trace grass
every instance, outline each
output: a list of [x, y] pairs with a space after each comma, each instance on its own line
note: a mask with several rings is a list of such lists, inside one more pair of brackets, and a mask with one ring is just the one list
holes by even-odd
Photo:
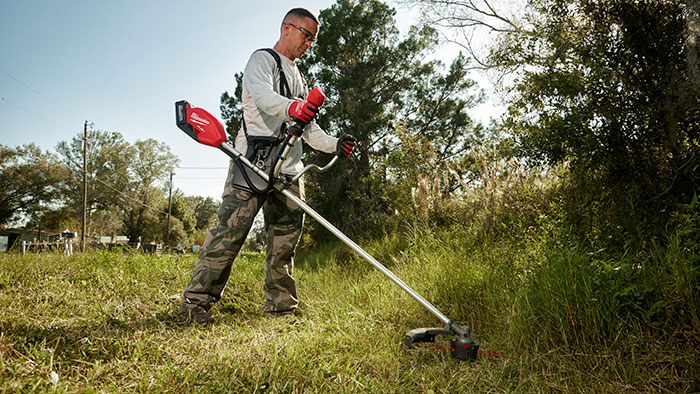
[[[672, 336], [666, 327], [656, 327], [656, 333], [633, 315], [609, 315], [622, 310], [598, 283], [571, 293], [572, 286], [582, 286], [603, 270], [589, 269], [592, 259], [576, 252], [553, 254], [549, 244], [529, 238], [516, 238], [475, 244], [464, 230], [452, 230], [435, 233], [417, 227], [407, 235], [367, 243], [367, 250], [455, 322], [472, 326], [473, 336], [486, 352], [504, 354], [504, 358], [483, 355], [475, 362], [458, 362], [445, 351], [426, 349], [406, 350], [401, 347], [403, 333], [412, 328], [442, 324], [383, 276], [343, 246], [330, 244], [299, 251], [295, 273], [302, 302], [296, 316], [273, 319], [262, 317], [263, 254], [243, 253], [234, 263], [233, 273], [222, 299], [212, 311], [217, 323], [207, 327], [190, 326], [177, 316], [177, 304], [195, 261], [195, 256], [155, 256], [94, 252], [67, 257], [52, 254], [0, 255], [0, 392], [171, 392], [376, 393], [547, 392], [698, 392], [698, 325], [679, 325]], [[678, 290], [679, 297], [698, 299], [691, 278], [688, 285]], [[685, 259], [677, 250], [667, 258]]]

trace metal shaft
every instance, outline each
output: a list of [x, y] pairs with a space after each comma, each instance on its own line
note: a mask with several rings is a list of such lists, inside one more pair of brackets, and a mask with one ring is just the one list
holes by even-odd
[[299, 205], [304, 211], [315, 219], [327, 229], [371, 264], [432, 313], [446, 325], [451, 323], [451, 320], [411, 288], [404, 282], [360, 247], [353, 241], [345, 235], [333, 225], [307, 205], [302, 200], [295, 196], [290, 190], [286, 189], [281, 192], [295, 203]]
[[[403, 290], [417, 301], [445, 324], [448, 325], [453, 322], [399, 278], [365, 251], [352, 240], [310, 207], [302, 200], [286, 188], [281, 192], [321, 224], [344, 243], [356, 252], [397, 285]], [[264, 179], [269, 180], [268, 174], [258, 168], [245, 158], [241, 153], [224, 143], [218, 147], [232, 158], [240, 160]]]
[[273, 176], [278, 178], [283, 164], [292, 148], [298, 139], [299, 137], [288, 134], [283, 143], [284, 144], [282, 152], [273, 172]]
[[267, 181], [269, 180], [269, 175], [256, 166], [247, 159], [243, 154], [236, 150], [226, 143], [222, 143], [218, 148], [235, 160], [239, 160], [242, 162], [253, 171]]

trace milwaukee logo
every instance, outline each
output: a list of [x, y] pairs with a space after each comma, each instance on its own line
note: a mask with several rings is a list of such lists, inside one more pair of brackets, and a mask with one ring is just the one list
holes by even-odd
[[198, 123], [202, 125], [207, 125], [207, 126], [211, 123], [209, 120], [202, 118], [195, 112], [194, 111], [191, 115], [191, 121]]

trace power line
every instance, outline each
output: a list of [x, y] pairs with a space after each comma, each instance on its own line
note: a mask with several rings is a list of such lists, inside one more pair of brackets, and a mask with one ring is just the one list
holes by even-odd
[[21, 106], [18, 104], [4, 97], [0, 97], [0, 101], [1, 100], [8, 103], [13, 105], [21, 110], [26, 112], [30, 114], [56, 126], [71, 133], [75, 132], [44, 117]]
[[[9, 73], [0, 67], [0, 71], [8, 77], [15, 81], [34, 93], [81, 120], [86, 118], [80, 115], [42, 93]], [[16, 103], [4, 97], [0, 97], [0, 100], [8, 103], [27, 113], [45, 121], [70, 133], [74, 133], [75, 132], [55, 122]], [[106, 183], [100, 179], [96, 178], [96, 180], [125, 197], [153, 210], [160, 213], [167, 214], [132, 197]], [[175, 167], [184, 170], [228, 170], [228, 167]], [[178, 179], [221, 179], [221, 177], [181, 177]]]
[[161, 211], [160, 210], [142, 202], [115, 188], [100, 179], [95, 177], [94, 179], [100, 182], [109, 188], [117, 192], [125, 197], [134, 201], [144, 206], [154, 210], [156, 212], [162, 213], [166, 215], [167, 215], [167, 212]]
[[77, 117], [82, 120], [86, 118], [78, 114], [62, 105], [43, 94], [10, 74], [1, 68], [0, 67], [0, 71], [18, 83], [22, 85], [36, 94], [42, 97], [57, 106], [69, 113]]

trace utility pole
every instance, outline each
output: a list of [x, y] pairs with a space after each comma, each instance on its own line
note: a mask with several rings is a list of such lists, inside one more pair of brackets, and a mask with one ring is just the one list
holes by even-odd
[[83, 162], [83, 211], [82, 220], [81, 243], [81, 250], [84, 252], [86, 249], [86, 233], [87, 211], [87, 119], [84, 125], [84, 136], [82, 144]]
[[165, 248], [167, 248], [169, 243], [169, 234], [170, 226], [169, 228], [171, 213], [171, 205], [172, 189], [172, 185], [173, 173], [171, 170], [170, 177], [169, 187], [168, 208], [168, 212], [166, 228], [165, 241]]

